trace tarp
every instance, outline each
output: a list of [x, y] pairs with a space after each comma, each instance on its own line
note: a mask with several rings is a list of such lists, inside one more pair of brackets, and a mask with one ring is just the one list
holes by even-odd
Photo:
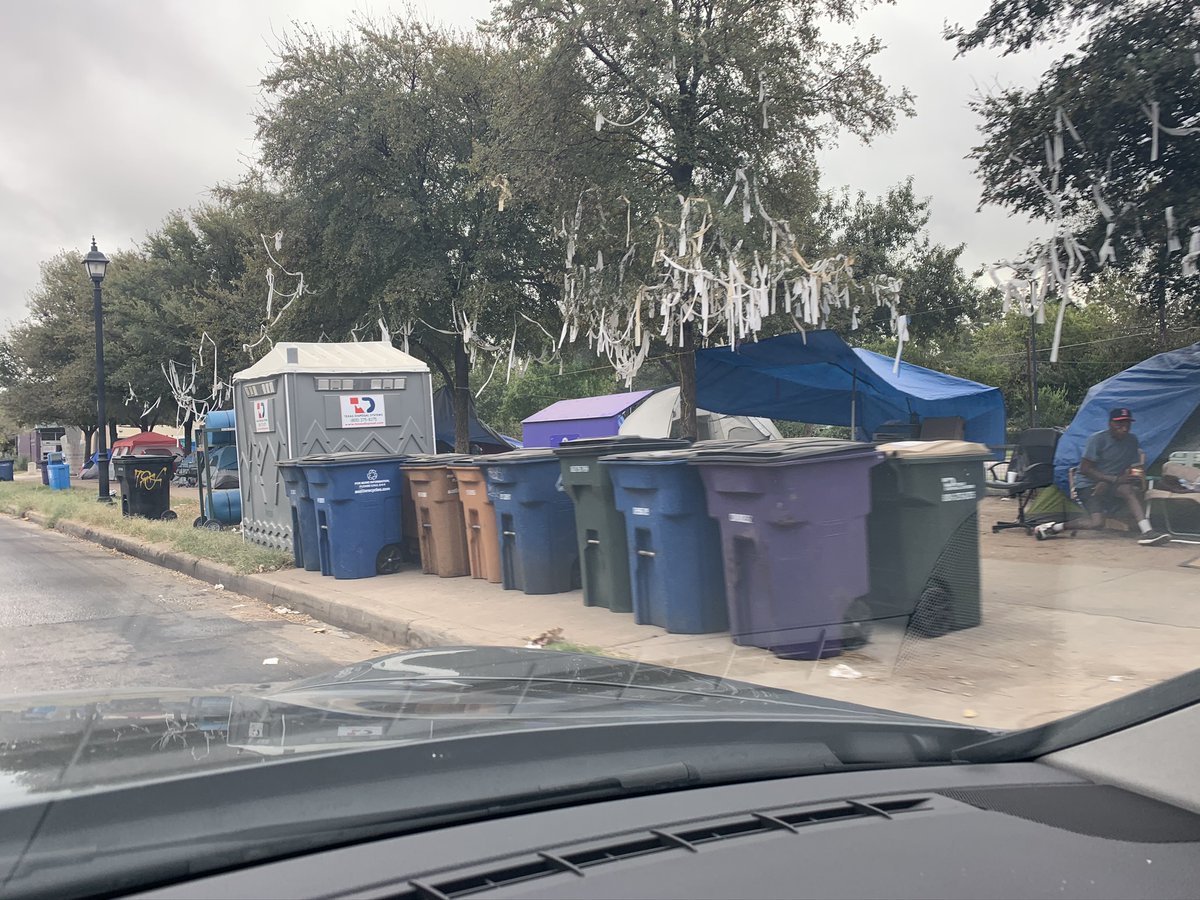
[[560, 400], [533, 414], [523, 420], [521, 424], [615, 418], [651, 394], [650, 390], [640, 390], [599, 396]]
[[1135, 420], [1131, 430], [1137, 437], [1149, 465], [1165, 453], [1180, 430], [1191, 430], [1189, 422], [1200, 405], [1200, 341], [1190, 346], [1158, 354], [1131, 367], [1092, 387], [1088, 392], [1078, 412], [1058, 443], [1055, 458], [1055, 478], [1060, 487], [1067, 488], [1069, 469], [1078, 465], [1088, 437], [1095, 432], [1106, 429], [1108, 412], [1114, 407], [1125, 406], [1131, 410]]
[[626, 414], [653, 392], [643, 390], [599, 396], [560, 400], [522, 420], [522, 440], [527, 448], [558, 447], [563, 441], [591, 437], [612, 436], [618, 434]]
[[[440, 450], [453, 451], [455, 444], [455, 433], [456, 423], [452, 393], [448, 387], [444, 386], [434, 392], [433, 399], [434, 418], [436, 439]], [[514, 448], [515, 444], [479, 420], [476, 414], [473, 398], [468, 405], [469, 417], [469, 435], [470, 443], [478, 446], [486, 453], [505, 452]]]
[[898, 374], [892, 372], [893, 360], [870, 351], [850, 348], [835, 332], [822, 330], [805, 333], [787, 334], [739, 346], [735, 352], [724, 346], [696, 352], [697, 406], [717, 412], [819, 424], [855, 427], [857, 437], [868, 438], [885, 423], [931, 417], [962, 417], [965, 440], [995, 446], [1005, 444], [1005, 408], [1000, 389], [902, 362]]

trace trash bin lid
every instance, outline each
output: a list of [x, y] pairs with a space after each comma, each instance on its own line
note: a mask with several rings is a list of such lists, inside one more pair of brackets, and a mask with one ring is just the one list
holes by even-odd
[[554, 450], [548, 448], [530, 448], [501, 453], [482, 455], [472, 457], [473, 462], [480, 465], [520, 464], [558, 460]]
[[474, 457], [468, 454], [448, 453], [439, 453], [437, 454], [418, 454], [409, 456], [403, 459], [401, 464], [405, 467], [428, 467], [452, 465], [467, 463], [473, 463]]
[[955, 440], [935, 440], [933, 441], [900, 441], [880, 444], [875, 448], [891, 457], [899, 457], [915, 461], [952, 457], [991, 458], [995, 454], [986, 446], [979, 443]]
[[558, 456], [605, 456], [618, 453], [683, 448], [691, 446], [688, 441], [679, 439], [663, 439], [645, 438], [634, 435], [614, 435], [605, 437], [587, 438], [564, 442], [552, 451]]
[[316, 454], [298, 458], [295, 462], [302, 466], [352, 464], [363, 464], [371, 462], [400, 462], [408, 457], [398, 454], [387, 454], [367, 452], [344, 451], [327, 454]]
[[612, 454], [601, 458], [600, 463], [625, 462], [647, 464], [662, 464], [686, 462], [700, 451], [725, 449], [746, 446], [760, 441], [741, 439], [715, 439], [695, 443], [687, 447], [655, 450], [649, 450]]
[[818, 458], [875, 451], [873, 444], [863, 442], [815, 437], [808, 438], [780, 439], [745, 443], [738, 446], [718, 446], [707, 449], [702, 448], [694, 451], [688, 462], [696, 465], [734, 463], [745, 465], [776, 465], [802, 461], [810, 461]]

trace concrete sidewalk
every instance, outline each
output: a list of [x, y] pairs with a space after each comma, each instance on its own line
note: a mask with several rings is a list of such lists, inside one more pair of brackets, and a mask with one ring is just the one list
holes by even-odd
[[986, 525], [996, 517], [986, 501], [981, 516], [985, 624], [931, 641], [906, 635], [901, 622], [876, 622], [872, 641], [860, 650], [825, 661], [782, 661], [764, 650], [734, 646], [728, 635], [672, 635], [657, 627], [636, 625], [631, 615], [583, 605], [581, 592], [533, 597], [468, 577], [443, 579], [414, 571], [345, 582], [298, 569], [243, 576], [225, 567], [75, 523], [58, 522], [58, 529], [274, 605], [283, 604], [331, 624], [401, 648], [455, 644], [523, 645], [540, 634], [561, 629], [561, 640], [602, 653], [930, 716], [1005, 728], [1024, 727], [1107, 701], [1190, 670], [1200, 664], [1200, 569], [1182, 565], [1200, 553], [1200, 546], [1142, 548], [1127, 539], [1103, 535], [1040, 544], [1018, 531], [992, 535]]

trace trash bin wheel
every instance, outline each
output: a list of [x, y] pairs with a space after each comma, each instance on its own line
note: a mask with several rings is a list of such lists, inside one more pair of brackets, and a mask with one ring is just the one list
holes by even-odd
[[925, 588], [910, 620], [909, 630], [923, 637], [933, 638], [942, 636], [954, 629], [955, 617], [951, 593], [945, 585], [937, 581], [931, 581]]
[[218, 521], [214, 519], [210, 519], [205, 522], [203, 527], [211, 531], [222, 531], [222, 524]]
[[160, 520], [167, 521], [172, 521], [177, 519], [177, 515], [175, 511], [169, 509], [161, 513]]
[[394, 574], [400, 571], [404, 565], [404, 547], [398, 543], [392, 543], [384, 546], [378, 553], [376, 563], [376, 570], [379, 575]]
[[201, 528], [205, 526], [208, 520], [202, 515], [196, 518], [193, 522], [193, 528]]

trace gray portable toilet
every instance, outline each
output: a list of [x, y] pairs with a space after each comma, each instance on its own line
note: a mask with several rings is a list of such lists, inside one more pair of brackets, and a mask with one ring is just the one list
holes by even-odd
[[428, 365], [384, 342], [356, 342], [348, 343], [279, 343], [254, 365], [234, 375], [234, 403], [242, 501], [242, 527], [246, 541], [288, 551], [292, 546], [290, 506], [278, 470], [277, 461], [310, 455], [346, 451], [407, 454], [436, 452], [431, 379]]

